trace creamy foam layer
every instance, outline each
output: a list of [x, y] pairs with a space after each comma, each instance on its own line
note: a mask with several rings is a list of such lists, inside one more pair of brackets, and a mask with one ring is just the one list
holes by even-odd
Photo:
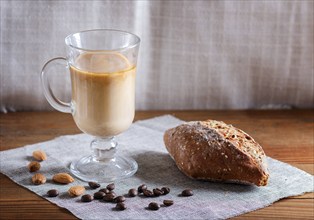
[[72, 86], [72, 100], [75, 110], [73, 114], [74, 119], [78, 127], [84, 132], [88, 134], [100, 137], [110, 137], [119, 134], [128, 128], [133, 121], [135, 108], [135, 83], [136, 67], [130, 65], [128, 61], [123, 55], [116, 53], [84, 53], [77, 58], [74, 65], [70, 67]]

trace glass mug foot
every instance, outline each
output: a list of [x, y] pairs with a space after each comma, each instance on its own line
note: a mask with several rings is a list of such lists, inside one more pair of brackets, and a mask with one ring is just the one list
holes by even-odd
[[106, 182], [107, 183], [112, 182], [130, 177], [137, 171], [138, 167], [136, 161], [129, 157], [124, 157], [118, 155], [109, 160], [105, 162], [99, 161], [92, 155], [84, 157], [77, 161], [71, 163], [70, 168], [71, 173], [80, 179], [88, 182], [92, 181], [100, 183]]
[[124, 156], [120, 155], [116, 152], [117, 143], [114, 137], [109, 138], [97, 138], [91, 142], [91, 148], [93, 151], [93, 155], [83, 157], [77, 161], [71, 163], [70, 167], [70, 171], [77, 177], [85, 181], [92, 181], [101, 183], [104, 182], [111, 182], [124, 179], [133, 175], [138, 170], [138, 166], [135, 160], [129, 157]]

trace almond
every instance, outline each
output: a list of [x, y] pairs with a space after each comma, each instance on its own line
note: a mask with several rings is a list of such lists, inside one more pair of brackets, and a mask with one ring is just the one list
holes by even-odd
[[74, 182], [74, 181], [73, 177], [66, 173], [57, 173], [59, 174], [55, 174], [53, 177], [53, 181], [59, 183], [66, 184]]
[[37, 150], [33, 152], [33, 156], [36, 160], [43, 161], [47, 159], [47, 156], [45, 152], [41, 150]]
[[36, 185], [44, 184], [46, 181], [46, 177], [42, 174], [39, 173], [35, 174], [32, 178], [32, 182]]
[[83, 186], [79, 186], [79, 185], [77, 186], [72, 186], [68, 191], [69, 195], [73, 197], [78, 196], [79, 196], [85, 193], [85, 188]]
[[34, 172], [38, 171], [41, 167], [40, 163], [36, 161], [32, 161], [28, 164], [28, 168], [30, 172]]

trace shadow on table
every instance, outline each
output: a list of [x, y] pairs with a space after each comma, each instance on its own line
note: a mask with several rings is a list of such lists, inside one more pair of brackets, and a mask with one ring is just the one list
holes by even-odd
[[183, 189], [187, 188], [210, 191], [224, 192], [228, 191], [233, 192], [250, 192], [258, 189], [259, 188], [252, 185], [244, 185], [228, 183], [222, 183], [212, 182], [197, 180], [192, 179], [183, 174], [177, 167], [175, 163], [169, 154], [159, 152], [150, 151], [138, 154], [132, 157], [137, 161], [139, 167], [137, 172], [135, 175], [137, 178], [142, 179], [143, 183], [146, 183], [150, 188], [155, 187], [159, 187], [166, 186], [174, 188], [179, 188]]

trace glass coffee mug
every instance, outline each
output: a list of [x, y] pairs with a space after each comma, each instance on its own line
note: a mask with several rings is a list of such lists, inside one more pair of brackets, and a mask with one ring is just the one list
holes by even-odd
[[[136, 66], [140, 42], [140, 38], [133, 34], [123, 31], [104, 29], [90, 30], [84, 31], [69, 35], [65, 39], [67, 54], [66, 58], [58, 57], [47, 62], [44, 66], [41, 73], [41, 79], [45, 96], [48, 101], [56, 110], [67, 113], [71, 113], [77, 126], [83, 132], [96, 137], [91, 143], [92, 155], [83, 157], [77, 161], [71, 163], [70, 169], [73, 174], [84, 181], [109, 182], [126, 178], [134, 174], [137, 170], [138, 166], [134, 159], [120, 155], [116, 150], [118, 145], [114, 137], [129, 128], [133, 121], [135, 110], [135, 86]], [[51, 89], [48, 78], [49, 69], [55, 65], [62, 65], [68, 68], [71, 76], [72, 98], [71, 103], [66, 103], [56, 98]]]

